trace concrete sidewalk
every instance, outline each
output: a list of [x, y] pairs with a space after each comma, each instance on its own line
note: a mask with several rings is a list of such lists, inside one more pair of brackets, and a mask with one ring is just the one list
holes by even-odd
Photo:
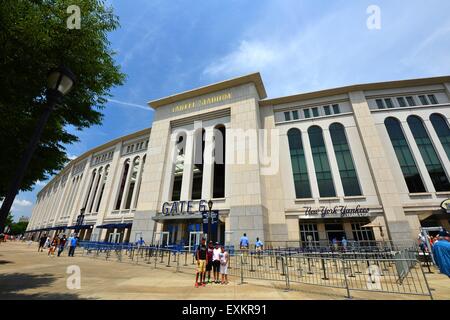
[[[60, 257], [49, 257], [46, 252], [37, 252], [37, 243], [29, 244], [18, 242], [0, 243], [0, 299], [136, 299], [191, 299], [195, 300], [224, 299], [228, 300], [269, 299], [328, 300], [345, 299], [345, 290], [303, 285], [296, 285], [297, 291], [285, 291], [281, 282], [249, 280], [243, 285], [238, 284], [239, 279], [230, 278], [231, 282], [227, 285], [217, 285], [213, 284], [198, 288], [194, 288], [194, 275], [183, 273], [175, 273], [174, 268], [160, 269], [155, 269], [150, 265], [136, 265], [81, 256], [81, 249], [74, 258], [67, 257], [67, 251]], [[450, 300], [450, 279], [434, 270], [435, 273], [427, 275], [434, 299], [441, 299]], [[376, 294], [372, 292], [352, 292], [352, 298], [357, 299], [422, 299], [429, 300], [429, 297], [392, 294]], [[79, 266], [81, 273], [81, 288], [69, 290], [66, 283], [71, 274], [67, 274], [68, 266]]]

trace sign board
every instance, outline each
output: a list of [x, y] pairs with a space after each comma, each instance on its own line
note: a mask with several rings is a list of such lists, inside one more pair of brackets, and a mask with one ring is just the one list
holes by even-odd
[[161, 211], [162, 215], [169, 216], [174, 216], [194, 214], [199, 212], [203, 212], [208, 210], [207, 204], [207, 200], [203, 200], [195, 201], [190, 200], [188, 201], [184, 201], [164, 202], [162, 206]]
[[332, 207], [322, 206], [317, 208], [313, 208], [309, 206], [305, 207], [305, 216], [311, 217], [332, 218], [358, 217], [369, 217], [370, 215], [369, 210], [371, 209], [358, 205], [354, 208], [350, 208], [346, 205], [340, 205]]
[[[219, 212], [216, 210], [213, 211], [211, 211], [211, 238], [213, 239], [208, 239], [208, 241], [211, 240], [215, 241], [217, 233], [218, 227], [217, 229], [218, 223]], [[203, 231], [205, 235], [206, 234], [208, 233], [208, 219], [209, 211], [203, 211], [202, 214]]]

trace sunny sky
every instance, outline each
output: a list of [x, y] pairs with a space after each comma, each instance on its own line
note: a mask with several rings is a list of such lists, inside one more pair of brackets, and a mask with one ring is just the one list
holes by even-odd
[[[274, 97], [359, 83], [437, 76], [450, 74], [450, 0], [369, 0], [328, 0], [314, 1], [288, 0], [284, 1], [224, 0], [169, 1], [165, 0], [109, 0], [120, 20], [121, 28], [110, 34], [111, 47], [117, 52], [116, 60], [128, 77], [124, 85], [111, 91], [113, 95], [104, 112], [103, 124], [78, 133], [80, 143], [67, 146], [67, 153], [73, 159], [92, 148], [115, 138], [151, 126], [153, 113], [146, 103], [151, 100], [256, 71], [261, 73], [269, 97]], [[39, 182], [32, 192], [19, 193], [13, 207], [14, 217], [30, 216], [37, 194], [47, 182]], [[366, 9], [373, 4], [380, 7], [381, 29], [369, 29], [366, 22], [370, 15]]]

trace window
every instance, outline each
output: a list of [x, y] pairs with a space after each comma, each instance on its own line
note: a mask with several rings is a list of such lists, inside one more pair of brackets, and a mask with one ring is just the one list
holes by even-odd
[[313, 117], [318, 117], [319, 116], [319, 112], [317, 107], [313, 107], [315, 108], [312, 108]]
[[318, 231], [317, 224], [313, 223], [300, 223], [300, 236], [301, 240], [303, 243], [307, 243], [311, 241], [315, 242], [319, 241], [319, 235]]
[[196, 132], [194, 136], [194, 157], [193, 172], [192, 195], [191, 199], [201, 199], [202, 189], [204, 161], [205, 137], [205, 130], [203, 129]]
[[411, 193], [425, 192], [426, 190], [423, 183], [416, 165], [412, 154], [403, 132], [399, 121], [394, 118], [390, 117], [385, 120], [385, 125], [394, 149], [406, 183], [409, 191]]
[[330, 126], [330, 133], [337, 161], [345, 196], [356, 196], [361, 195], [361, 191], [358, 180], [352, 157], [346, 136], [343, 124], [335, 123]]
[[429, 104], [427, 98], [423, 95], [419, 95], [421, 96], [418, 96], [420, 101], [422, 104], [423, 105], [427, 105]]
[[99, 198], [97, 202], [97, 205], [95, 210], [98, 214], [100, 206], [103, 195], [104, 190], [105, 186], [109, 171], [109, 166], [108, 164], [105, 168], [105, 171], [104, 176], [102, 182], [102, 184], [100, 188]]
[[326, 150], [325, 145], [323, 138], [322, 129], [317, 126], [313, 126], [308, 129], [308, 132], [310, 141], [317, 181], [319, 189], [320, 197], [332, 197], [336, 196], [332, 178], [331, 170], [329, 164]]
[[378, 109], [383, 109], [385, 108], [384, 103], [382, 99], [376, 99], [376, 102]]
[[298, 111], [296, 110], [292, 112], [293, 118], [294, 120], [298, 120], [299, 118]]
[[96, 181], [95, 186], [93, 193], [90, 198], [89, 207], [86, 212], [88, 213], [92, 212], [93, 204], [94, 206], [94, 201], [96, 200], [96, 196], [99, 186], [100, 185], [103, 172], [103, 168], [101, 167], [98, 171], [98, 177]]
[[333, 113], [336, 114], [340, 114], [340, 109], [339, 104], [335, 104], [331, 107], [333, 107]]
[[92, 190], [96, 175], [96, 170], [93, 170], [92, 175], [91, 181], [90, 182], [88, 191], [86, 195], [85, 201], [83, 207], [84, 208], [86, 208], [88, 204], [89, 197], [91, 193], [91, 189]]
[[412, 96], [408, 96], [407, 98], [406, 96], [406, 99], [408, 103], [409, 106], [416, 106], [416, 104], [414, 98]]
[[291, 120], [290, 113], [291, 112], [284, 112], [285, 120], [286, 121], [290, 121]]
[[130, 160], [128, 159], [127, 159], [124, 164], [124, 168], [123, 169], [121, 182], [119, 187], [119, 191], [115, 207], [115, 210], [119, 210], [121, 207], [123, 194], [125, 186], [129, 168], [130, 164]]
[[388, 98], [384, 99], [384, 100], [386, 104], [387, 108], [394, 108], [394, 106], [392, 102], [391, 98]]
[[436, 98], [435, 95], [428, 95], [428, 98], [432, 105], [433, 104], [439, 104], [439, 103]]
[[428, 134], [422, 121], [419, 117], [415, 116], [410, 116], [406, 119], [410, 128], [418, 147], [436, 191], [441, 192], [450, 190], [450, 183], [446, 175], [442, 165], [438, 156], [435, 150], [432, 142]]
[[407, 105], [404, 97], [398, 97], [397, 100], [400, 107], [406, 107]]
[[140, 188], [142, 180], [143, 173], [144, 171], [144, 167], [146, 159], [146, 155], [144, 155], [141, 166], [141, 171], [139, 177], [139, 181], [137, 183], [136, 195], [135, 200], [133, 207], [134, 208], [138, 207], [137, 206], [138, 201], [139, 197]]
[[136, 157], [133, 162], [133, 165], [130, 177], [128, 184], [128, 189], [127, 193], [125, 206], [124, 209], [130, 209], [131, 203], [133, 196], [136, 184], [138, 171], [139, 170], [140, 158]]
[[182, 133], [178, 138], [175, 148], [176, 155], [174, 172], [172, 190], [172, 201], [178, 201], [180, 200], [183, 175], [184, 165], [186, 138], [186, 133]]
[[310, 111], [311, 110], [307, 109], [302, 110], [304, 111], [304, 117], [306, 118], [310, 118]]
[[221, 198], [225, 197], [225, 165], [226, 139], [226, 127], [222, 125], [215, 128], [214, 139], [214, 164], [213, 187], [213, 198]]
[[446, 120], [442, 115], [438, 114], [435, 113], [430, 116], [430, 120], [433, 126], [435, 131], [438, 136], [443, 147], [446, 153], [448, 158], [450, 159], [450, 130], [448, 124]]
[[325, 115], [331, 115], [331, 113], [330, 106], [328, 105], [323, 107], [324, 109], [324, 111]]
[[288, 138], [291, 160], [296, 198], [300, 199], [303, 198], [311, 198], [311, 193], [308, 175], [308, 172], [300, 130], [293, 128], [288, 131]]
[[375, 239], [373, 229], [369, 227], [364, 227], [362, 226], [366, 224], [360, 223], [352, 223], [351, 225], [353, 237], [354, 240], [359, 241], [374, 241]]

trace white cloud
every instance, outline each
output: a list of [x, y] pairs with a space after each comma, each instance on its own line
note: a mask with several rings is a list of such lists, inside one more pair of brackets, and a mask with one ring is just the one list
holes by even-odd
[[47, 183], [48, 182], [44, 182], [39, 180], [34, 184], [37, 186], [42, 186], [42, 187], [46, 185]]
[[21, 206], [21, 207], [25, 207], [32, 206], [32, 202], [29, 201], [24, 199], [23, 200], [19, 199], [16, 198], [14, 201], [14, 205]]
[[108, 101], [113, 103], [125, 106], [130, 106], [142, 109], [148, 111], [152, 111], [153, 109], [148, 106], [145, 106], [133, 103], [127, 102], [122, 101], [113, 99], [108, 99]]
[[68, 154], [68, 158], [71, 160], [73, 160], [77, 158], [79, 156], [75, 155]]

